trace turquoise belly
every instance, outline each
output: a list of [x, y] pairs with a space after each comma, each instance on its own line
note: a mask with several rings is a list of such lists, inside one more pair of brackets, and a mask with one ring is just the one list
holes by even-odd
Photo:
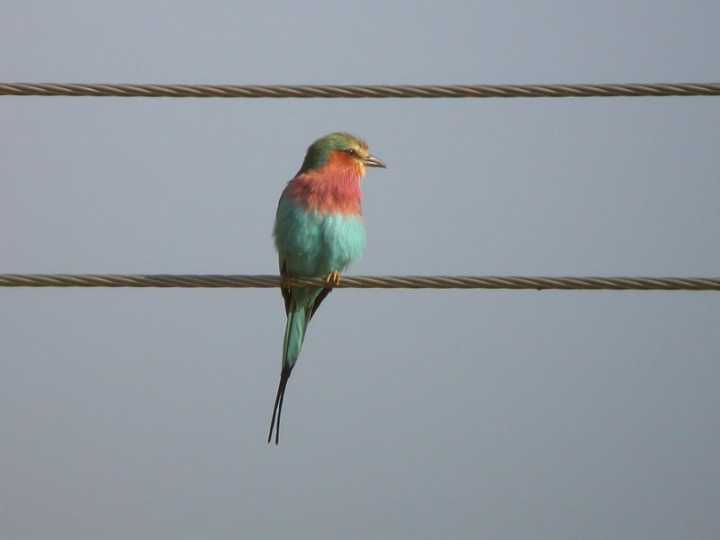
[[341, 272], [352, 262], [358, 259], [364, 251], [366, 239], [365, 229], [362, 217], [337, 214], [321, 214], [305, 211], [282, 200], [278, 208], [274, 233], [275, 241], [281, 260], [285, 260], [289, 274], [309, 276], [324, 276], [333, 271]]

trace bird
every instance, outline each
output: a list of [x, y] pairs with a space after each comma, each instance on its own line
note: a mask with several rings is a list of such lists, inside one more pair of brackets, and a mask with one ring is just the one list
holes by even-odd
[[279, 443], [280, 420], [287, 383], [301, 350], [308, 324], [324, 299], [340, 282], [342, 272], [363, 254], [366, 242], [366, 233], [362, 215], [362, 199], [361, 182], [368, 167], [387, 168], [383, 161], [369, 152], [367, 143], [359, 137], [343, 132], [334, 132], [315, 140], [308, 148], [299, 171], [287, 184], [279, 199], [273, 231], [281, 278], [305, 277], [319, 277], [324, 279], [325, 287], [303, 288], [281, 287], [287, 321], [283, 341], [281, 373], [276, 395], [268, 438], [269, 445], [275, 431], [275, 445]]

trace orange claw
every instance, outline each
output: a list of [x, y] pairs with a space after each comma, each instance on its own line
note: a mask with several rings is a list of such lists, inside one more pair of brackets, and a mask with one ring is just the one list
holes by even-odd
[[332, 271], [326, 276], [325, 280], [326, 284], [327, 284], [332, 287], [337, 287], [340, 283], [341, 277], [340, 273], [336, 271]]

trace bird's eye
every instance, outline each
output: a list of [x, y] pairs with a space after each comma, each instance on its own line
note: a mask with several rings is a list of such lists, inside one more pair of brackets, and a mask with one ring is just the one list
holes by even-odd
[[349, 148], [347, 149], [345, 149], [344, 152], [351, 156], [353, 156], [357, 155], [357, 153], [355, 149]]

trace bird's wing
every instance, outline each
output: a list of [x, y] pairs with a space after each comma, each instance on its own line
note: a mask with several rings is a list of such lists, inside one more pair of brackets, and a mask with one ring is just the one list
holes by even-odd
[[332, 290], [332, 288], [328, 288], [326, 287], [320, 292], [316, 298], [310, 311], [309, 320], [310, 320], [322, 302]]
[[[288, 287], [281, 287], [281, 291], [284, 301], [286, 313], [286, 317], [289, 313], [291, 298], [291, 289]], [[287, 262], [283, 259], [279, 260], [281, 278], [287, 277]]]
[[[309, 313], [308, 323], [322, 302], [333, 289], [328, 287], [322, 289], [316, 298]], [[284, 301], [286, 316], [289, 314], [291, 299], [291, 288], [287, 287], [281, 287], [281, 291]], [[287, 264], [284, 259], [280, 259], [279, 262], [281, 278], [288, 277], [287, 268]]]

